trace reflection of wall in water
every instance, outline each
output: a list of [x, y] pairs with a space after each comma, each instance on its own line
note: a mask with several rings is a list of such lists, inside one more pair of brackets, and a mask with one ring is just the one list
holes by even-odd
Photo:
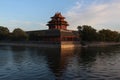
[[55, 75], [57, 77], [61, 77], [62, 75], [62, 74], [66, 68], [68, 63], [67, 63], [69, 58], [73, 57], [74, 55], [75, 54], [80, 52], [80, 49], [73, 48], [69, 49], [68, 49], [54, 48], [56, 49], [52, 48], [54, 49], [49, 49], [45, 50], [45, 54], [46, 54], [48, 61], [49, 67]]
[[[10, 57], [11, 57], [10, 51], [9, 53], [10, 47], [8, 46], [2, 46], [1, 44], [0, 49], [0, 67], [7, 66], [8, 65], [8, 61], [12, 60], [11, 59]], [[7, 51], [7, 52], [6, 53], [6, 51]]]
[[18, 46], [11, 46], [11, 47], [12, 56], [14, 63], [18, 64], [22, 64], [21, 65], [28, 59], [29, 55], [29, 54], [26, 49], [26, 47], [20, 46], [22, 47]]
[[63, 65], [67, 65], [67, 60], [72, 57], [76, 54], [81, 52], [81, 48], [65, 48], [61, 49], [61, 64]]

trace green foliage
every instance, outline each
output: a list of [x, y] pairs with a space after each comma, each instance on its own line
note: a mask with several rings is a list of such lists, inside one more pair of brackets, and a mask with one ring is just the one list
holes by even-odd
[[9, 40], [9, 31], [7, 27], [0, 26], [0, 40]]
[[83, 41], [103, 41], [116, 42], [120, 42], [120, 33], [116, 32], [117, 31], [112, 31], [108, 29], [104, 30], [106, 29], [99, 30], [101, 31], [96, 32], [96, 29], [92, 28], [93, 27], [86, 25], [82, 25], [84, 26], [78, 26], [78, 29], [80, 37], [82, 40]]
[[22, 29], [18, 28], [14, 29], [14, 31], [12, 33], [12, 40], [17, 41], [24, 41], [28, 40], [28, 36], [27, 33], [25, 33]]
[[114, 42], [118, 41], [116, 42], [120, 41], [120, 34], [118, 32], [114, 31], [112, 31], [108, 29], [104, 30], [106, 29], [103, 29], [98, 32], [100, 37], [100, 40], [103, 41], [116, 41]]
[[97, 35], [98, 35], [95, 29], [90, 26], [86, 25], [82, 25], [84, 26], [78, 26], [79, 33], [81, 36], [83, 41], [96, 41], [97, 39]]
[[[84, 26], [78, 26], [79, 37], [81, 38], [81, 41], [103, 41], [116, 42], [120, 42], [120, 33], [116, 32], [118, 31], [114, 31], [107, 29], [103, 29], [97, 32], [97, 30], [93, 28], [92, 27], [87, 25], [82, 25]], [[10, 33], [8, 28], [6, 27], [0, 26], [0, 41], [9, 41], [10, 39], [14, 41], [25, 41], [29, 39], [28, 38], [30, 39], [28, 40], [38, 41], [40, 40], [40, 33], [38, 32], [33, 33], [35, 34], [29, 34], [29, 37], [28, 35], [28, 34], [21, 29], [19, 28], [13, 29], [15, 30], [11, 33]]]

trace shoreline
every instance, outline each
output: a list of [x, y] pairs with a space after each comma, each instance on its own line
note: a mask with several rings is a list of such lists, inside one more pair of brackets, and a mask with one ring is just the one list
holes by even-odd
[[84, 47], [94, 47], [107, 46], [111, 46], [120, 45], [120, 42], [93, 42], [89, 43], [91, 42], [87, 42], [83, 45], [81, 46]]
[[36, 43], [38, 42], [33, 43], [27, 42], [0, 42], [0, 46], [19, 46], [32, 47], [36, 47], [49, 48], [57, 48], [55, 47], [62, 48], [69, 48], [82, 47], [96, 47], [105, 46], [109, 46], [120, 45], [120, 42], [90, 42], [92, 43], [88, 42], [87, 42], [83, 45], [81, 45], [81, 44], [77, 42], [78, 43], [68, 42], [54, 43], [38, 43], [40, 42]]
[[72, 42], [68, 42], [64, 41], [66, 42], [60, 42], [62, 43], [56, 42], [49, 43], [47, 42], [0, 42], [0, 47], [1, 45], [4, 46], [20, 46], [31, 47], [35, 47], [48, 48], [70, 48], [81, 47], [81, 44], [77, 44]]
[[1, 45], [6, 46], [19, 46], [32, 47], [40, 47], [44, 48], [48, 47], [48, 48], [61, 47], [57, 44], [52, 45], [50, 44], [46, 44], [34, 43], [15, 43], [17, 42], [13, 43], [14, 42], [9, 43], [5, 42], [3, 43], [4, 42], [0, 43], [0, 47]]

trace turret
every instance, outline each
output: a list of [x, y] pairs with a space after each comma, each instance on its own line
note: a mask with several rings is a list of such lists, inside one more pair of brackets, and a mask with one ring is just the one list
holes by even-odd
[[49, 21], [47, 25], [49, 28], [50, 29], [60, 29], [67, 30], [67, 26], [68, 26], [70, 25], [66, 22], [68, 21], [63, 20], [66, 18], [62, 16], [61, 13], [55, 13], [55, 14], [52, 18], [51, 16], [51, 21]]

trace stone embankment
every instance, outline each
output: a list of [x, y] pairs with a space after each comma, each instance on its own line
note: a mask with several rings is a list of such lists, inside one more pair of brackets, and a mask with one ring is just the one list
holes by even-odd
[[26, 46], [30, 47], [28, 46], [33, 47], [39, 47], [52, 48], [58, 47], [61, 48], [59, 47], [64, 48], [69, 48], [82, 47], [94, 47], [107, 46], [120, 45], [120, 42], [85, 42], [84, 44], [80, 44], [80, 42], [74, 42], [70, 41], [72, 42], [68, 41], [62, 41], [61, 43], [57, 43], [53, 42], [55, 43], [41, 42], [0, 42], [0, 45], [13, 46]]
[[38, 42], [0, 42], [0, 45], [9, 46], [19, 46], [32, 47], [41, 47], [45, 48], [48, 47], [49, 48], [60, 47], [59, 44], [60, 43], [54, 43], [54, 45], [51, 43], [46, 43], [42, 42], [44, 43]]
[[105, 46], [109, 46], [120, 45], [120, 42], [86, 42], [81, 46], [84, 47], [94, 47]]

